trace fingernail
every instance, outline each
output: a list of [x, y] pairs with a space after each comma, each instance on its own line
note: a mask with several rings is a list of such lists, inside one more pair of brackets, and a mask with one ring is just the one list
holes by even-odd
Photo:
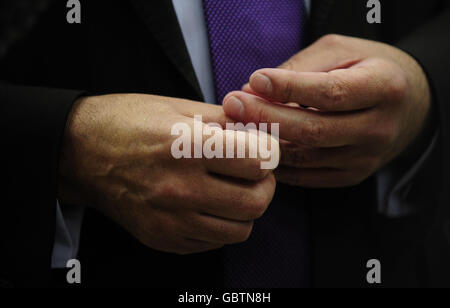
[[257, 73], [251, 76], [251, 78], [250, 83], [253, 90], [262, 94], [270, 94], [272, 91], [272, 84], [270, 79], [266, 76], [260, 73]]
[[235, 120], [242, 121], [244, 117], [244, 106], [241, 100], [234, 96], [230, 96], [225, 103], [225, 110], [226, 114]]

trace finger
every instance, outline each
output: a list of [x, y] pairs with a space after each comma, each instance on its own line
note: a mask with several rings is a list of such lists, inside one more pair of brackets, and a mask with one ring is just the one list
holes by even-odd
[[358, 161], [361, 156], [357, 148], [358, 147], [347, 146], [335, 148], [317, 148], [299, 145], [287, 142], [281, 142], [280, 145], [282, 154], [280, 162], [280, 166], [296, 168], [343, 168], [353, 164]]
[[351, 69], [338, 70], [327, 73], [298, 72], [280, 69], [265, 69], [255, 72], [250, 79], [250, 85], [253, 91], [273, 101], [286, 102], [295, 102], [301, 105], [316, 108], [322, 111], [348, 111], [361, 110], [373, 107], [382, 101], [380, 95], [384, 93], [382, 86], [392, 78], [387, 72], [378, 74], [376, 70], [371, 70], [367, 68], [359, 67]]
[[[221, 132], [217, 132], [223, 139], [222, 150], [216, 148], [220, 141], [216, 143], [214, 150], [222, 154], [220, 156], [208, 154], [208, 141], [204, 141], [204, 150], [205, 158], [202, 162], [209, 172], [236, 178], [258, 181], [268, 176], [272, 170], [278, 166], [279, 158], [279, 145], [278, 140], [264, 132], [255, 130], [245, 131], [237, 131], [233, 129], [243, 128], [244, 124], [234, 124], [230, 123], [227, 130]], [[253, 129], [257, 129], [256, 124]]]
[[[246, 84], [242, 89], [242, 91], [256, 96], [260, 96], [256, 92], [252, 90], [249, 84]], [[305, 106], [301, 106], [300, 104], [293, 102], [289, 102], [291, 103], [285, 103], [285, 105], [293, 107], [307, 107]]]
[[[327, 72], [338, 69], [347, 68], [361, 61], [361, 60], [365, 55], [361, 53], [361, 50], [367, 49], [367, 44], [371, 44], [371, 42], [365, 40], [337, 35], [326, 35], [298, 53], [278, 67], [299, 72]], [[373, 51], [373, 47], [368, 49]], [[355, 50], [359, 50], [356, 54]]]
[[178, 212], [181, 203], [183, 207], [183, 212], [181, 216], [186, 216], [185, 219], [191, 219], [187, 216], [183, 214], [187, 211], [218, 217], [229, 220], [246, 222], [260, 218], [265, 212], [271, 202], [275, 192], [276, 183], [274, 175], [271, 174], [263, 180], [258, 182], [232, 179], [232, 178], [221, 177], [205, 174], [205, 171], [197, 167], [197, 173], [191, 171], [191, 177], [188, 182], [187, 180], [174, 178], [169, 184], [162, 185], [158, 192], [154, 193], [154, 198], [155, 204], [158, 204], [157, 208], [169, 212]]
[[188, 223], [188, 231], [184, 234], [189, 238], [203, 242], [222, 245], [227, 244], [232, 244], [245, 242], [250, 236], [253, 226], [253, 221], [243, 222], [232, 221], [219, 218], [212, 216], [200, 214], [189, 222]]
[[239, 180], [223, 177], [202, 174], [199, 172], [198, 176], [194, 176], [191, 180], [188, 186], [182, 184], [172, 183], [173, 188], [168, 190], [164, 195], [160, 195], [158, 201], [161, 205], [161, 207], [176, 210], [178, 206], [181, 202], [186, 210], [190, 210], [197, 213], [204, 214], [229, 220], [246, 222], [260, 218], [267, 209], [271, 202], [275, 192], [276, 183], [274, 175], [271, 174], [263, 180], [258, 182]]
[[[336, 35], [328, 35], [319, 40], [295, 55], [278, 67], [278, 68], [298, 72], [328, 72], [333, 70], [349, 68], [361, 61], [363, 57], [355, 54], [354, 50], [347, 46], [350, 41], [353, 44], [370, 43], [363, 40], [345, 37], [345, 43], [342, 36]], [[242, 91], [256, 95], [255, 91], [253, 91], [249, 84], [245, 84], [242, 89]]]
[[238, 221], [248, 221], [258, 219], [264, 214], [271, 202], [275, 192], [276, 183], [274, 175], [272, 174], [263, 180], [257, 183], [245, 181], [237, 181], [233, 179], [225, 178], [220, 178], [212, 176], [207, 178], [204, 185], [208, 189], [203, 189], [203, 193], [194, 200], [196, 209], [205, 214], [226, 219]]
[[246, 84], [242, 87], [242, 91], [245, 92], [246, 92], [250, 94], [256, 95], [256, 91], [255, 93], [250, 86], [250, 84], [248, 83]]
[[[279, 123], [279, 138], [295, 143], [315, 147], [338, 147], [356, 144], [367, 137], [366, 133], [374, 130], [374, 125], [371, 112], [333, 113], [325, 113], [277, 104], [272, 103], [259, 97], [243, 92], [236, 91], [231, 93], [225, 98], [223, 107], [226, 114], [236, 121], [241, 121], [244, 123]], [[269, 130], [272, 126], [268, 125]]]
[[[258, 181], [266, 177], [273, 169], [277, 167], [279, 160], [279, 144], [277, 139], [262, 131], [257, 131], [256, 125], [246, 127], [241, 123], [235, 124], [230, 121], [226, 126], [228, 130], [223, 130], [220, 124], [216, 123], [204, 124], [201, 117], [193, 119], [184, 119], [179, 123], [174, 124], [171, 130], [171, 134], [175, 136], [171, 146], [171, 154], [176, 159], [201, 159], [203, 165], [209, 172], [237, 178]], [[236, 131], [236, 130], [248, 129], [248, 131]]]

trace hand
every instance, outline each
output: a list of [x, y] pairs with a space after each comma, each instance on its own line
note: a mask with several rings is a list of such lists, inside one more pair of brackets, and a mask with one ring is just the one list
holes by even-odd
[[430, 89], [425, 75], [418, 63], [410, 56], [398, 49], [381, 43], [336, 35], [328, 35], [292, 58], [278, 69], [263, 69], [254, 73], [243, 90], [231, 93], [224, 99], [223, 107], [227, 115], [237, 121], [261, 123], [280, 123], [281, 153], [280, 167], [276, 172], [277, 180], [291, 185], [316, 188], [352, 186], [358, 184], [395, 159], [411, 154], [412, 146], [424, 130], [430, 111]]
[[[76, 103], [67, 125], [60, 166], [60, 178], [59, 196], [63, 202], [93, 206], [114, 220], [147, 246], [160, 251], [182, 254], [195, 253], [216, 249], [228, 244], [243, 242], [249, 237], [254, 221], [264, 213], [273, 196], [275, 188], [275, 178], [271, 170], [260, 170], [260, 159], [174, 159], [171, 154], [172, 143], [178, 136], [171, 136], [171, 125], [182, 122], [194, 127], [194, 115], [202, 115], [206, 123], [214, 122], [223, 125], [228, 120], [220, 107], [184, 100], [146, 95], [109, 95], [105, 96], [83, 98]], [[238, 138], [234, 142], [247, 142]]]

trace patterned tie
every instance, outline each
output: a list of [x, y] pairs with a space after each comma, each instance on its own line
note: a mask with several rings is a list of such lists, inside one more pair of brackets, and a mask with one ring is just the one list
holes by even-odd
[[[222, 102], [224, 97], [231, 91], [238, 90], [248, 81], [251, 74], [258, 69], [276, 67], [300, 51], [303, 41], [306, 16], [306, 10], [303, 0], [203, 0], [210, 43], [210, 49], [218, 103]], [[245, 243], [224, 248], [223, 252], [224, 262], [224, 280], [226, 287], [250, 288], [279, 287], [309, 287], [310, 273], [308, 212], [299, 196], [304, 195], [294, 188], [279, 186], [273, 202], [263, 218], [256, 222], [251, 238]]]
[[306, 11], [303, 0], [204, 0], [204, 7], [210, 43], [210, 47], [218, 104], [222, 103], [223, 98], [231, 91], [238, 90], [248, 81], [251, 74], [258, 69], [276, 67], [281, 64], [299, 51], [302, 45]]

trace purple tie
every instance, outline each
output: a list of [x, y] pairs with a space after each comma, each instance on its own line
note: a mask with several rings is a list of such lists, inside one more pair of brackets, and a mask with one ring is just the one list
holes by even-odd
[[[218, 103], [222, 103], [223, 99], [230, 91], [238, 90], [247, 82], [254, 71], [261, 68], [277, 67], [299, 51], [304, 43], [304, 35], [306, 16], [306, 10], [303, 0], [203, 0], [210, 43], [210, 48]], [[306, 287], [310, 285], [310, 274], [309, 213], [300, 198], [303, 193], [295, 189], [279, 185], [273, 201], [265, 215], [256, 222], [251, 238], [243, 244], [228, 246], [223, 249], [224, 265], [224, 282], [226, 287], [241, 288]]]
[[223, 98], [231, 91], [238, 90], [247, 83], [251, 74], [257, 69], [277, 67], [300, 50], [303, 42], [303, 34], [306, 12], [303, 0], [204, 0], [204, 7], [210, 43], [210, 48], [218, 103], [222, 103]]

